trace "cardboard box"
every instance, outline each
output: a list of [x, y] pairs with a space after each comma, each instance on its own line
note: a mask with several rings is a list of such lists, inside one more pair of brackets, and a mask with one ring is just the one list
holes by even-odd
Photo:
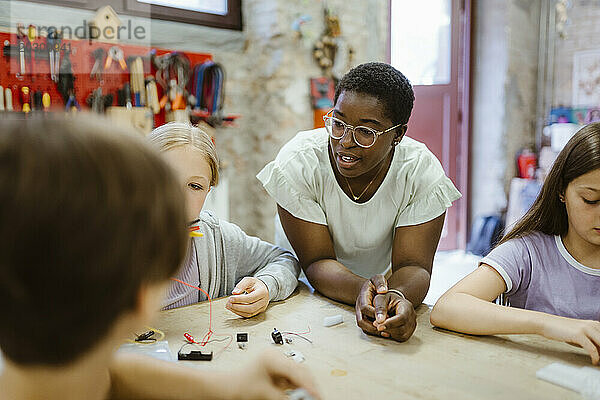
[[149, 134], [153, 128], [153, 114], [150, 108], [144, 107], [135, 107], [131, 108], [123, 107], [108, 107], [106, 110], [106, 114], [108, 118], [126, 129], [134, 129], [144, 135]]

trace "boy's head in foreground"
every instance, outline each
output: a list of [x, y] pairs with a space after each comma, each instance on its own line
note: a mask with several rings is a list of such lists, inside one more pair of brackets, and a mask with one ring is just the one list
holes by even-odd
[[0, 347], [8, 362], [22, 366], [58, 366], [75, 362], [94, 349], [119, 340], [118, 336], [142, 327], [159, 307], [166, 279], [176, 272], [184, 256], [187, 234], [182, 195], [170, 168], [139, 139], [106, 123], [87, 117], [5, 118], [0, 124], [0, 306]]
[[151, 144], [161, 152], [164, 158], [176, 173], [180, 186], [184, 192], [186, 205], [186, 214], [189, 222], [195, 220], [201, 211], [207, 196], [212, 186], [217, 186], [219, 179], [219, 162], [215, 147], [209, 135], [199, 128], [186, 123], [171, 122], [154, 129], [148, 138]]

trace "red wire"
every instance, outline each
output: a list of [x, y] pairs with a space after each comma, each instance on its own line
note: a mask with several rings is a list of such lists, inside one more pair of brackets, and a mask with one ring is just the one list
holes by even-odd
[[230, 339], [227, 345], [222, 349], [219, 352], [215, 353], [215, 357], [219, 355], [223, 352], [230, 346], [233, 341], [233, 335], [226, 335], [230, 337]]
[[[200, 342], [196, 342], [191, 334], [187, 332], [183, 334], [187, 341], [201, 346], [205, 346], [209, 342], [211, 338], [214, 333], [212, 330], [212, 301], [208, 293], [201, 288], [187, 283], [176, 278], [169, 278], [174, 281], [175, 281], [192, 288], [199, 290], [207, 296], [209, 303], [209, 329]], [[230, 339], [227, 345], [214, 356], [216, 356], [220, 354], [230, 346], [233, 340], [233, 335], [227, 335]], [[310, 331], [310, 325], [309, 327], [309, 333]]]
[[[185, 282], [176, 278], [170, 278], [170, 279], [192, 288], [199, 290], [207, 296], [209, 303], [209, 327], [208, 331], [200, 342], [194, 342], [192, 335], [192, 342], [201, 346], [205, 346], [208, 342], [213, 334], [212, 327], [212, 301], [208, 293], [201, 288], [197, 286], [192, 285]], [[190, 341], [187, 338], [186, 340]]]

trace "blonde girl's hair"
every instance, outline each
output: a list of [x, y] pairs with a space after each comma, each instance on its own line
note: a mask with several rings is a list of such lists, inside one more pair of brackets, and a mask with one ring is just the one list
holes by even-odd
[[188, 145], [201, 152], [210, 165], [212, 176], [210, 186], [217, 186], [219, 179], [219, 161], [215, 146], [210, 136], [201, 129], [188, 123], [174, 122], [170, 122], [154, 129], [147, 137], [151, 144], [158, 148], [159, 151], [164, 152], [177, 147]]

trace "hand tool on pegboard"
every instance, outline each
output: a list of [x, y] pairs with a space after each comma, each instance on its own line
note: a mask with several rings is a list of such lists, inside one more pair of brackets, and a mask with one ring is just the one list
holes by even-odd
[[61, 43], [60, 34], [55, 27], [49, 27], [47, 37], [46, 44], [49, 54], [49, 60], [50, 74], [51, 80], [58, 83], [58, 76], [61, 64], [60, 65]]
[[102, 47], [98, 47], [91, 54], [94, 59], [94, 63], [91, 72], [89, 76], [99, 81], [102, 81], [103, 66], [107, 53]]
[[[27, 72], [27, 71], [31, 69], [26, 67], [26, 60], [31, 61], [31, 43], [28, 37], [23, 24], [19, 23], [17, 26], [17, 34], [19, 57], [19, 72], [17, 76], [23, 78]], [[29, 66], [31, 68], [31, 62]]]
[[78, 110], [82, 109], [77, 99], [75, 93], [75, 77], [73, 73], [72, 64], [70, 58], [70, 51], [65, 50], [60, 66], [57, 86], [59, 91], [65, 102], [65, 108], [68, 112], [74, 108]]
[[161, 108], [163, 108], [167, 111], [182, 109], [186, 108], [188, 100], [188, 93], [186, 89], [189, 80], [191, 69], [191, 64], [189, 58], [184, 54], [180, 52], [172, 52], [159, 56], [152, 53], [152, 60], [153, 64], [156, 68], [156, 81], [162, 87], [163, 95], [159, 103]]
[[[56, 52], [53, 56], [53, 69], [57, 81], [64, 56], [67, 51], [72, 65], [73, 83], [72, 92], [82, 107], [86, 107], [85, 100], [101, 85], [104, 95], [113, 94], [115, 99], [117, 89], [122, 88], [124, 83], [130, 81], [130, 75], [118, 65], [112, 65], [111, 70], [103, 74], [100, 82], [90, 75], [95, 60], [91, 53], [100, 47], [107, 53], [112, 44], [86, 40], [73, 40], [60, 36], [60, 42], [53, 42], [59, 46], [47, 46], [47, 37], [39, 36], [33, 41], [31, 51], [25, 48], [26, 79], [20, 75], [20, 67], [18, 39], [15, 32], [11, 33], [0, 31], [0, 51], [4, 42], [4, 56], [0, 56], [0, 84], [6, 89], [12, 94], [11, 100], [15, 110], [21, 110], [21, 86], [28, 86], [33, 96], [31, 106], [36, 109], [35, 91], [42, 91], [42, 107], [45, 111], [52, 104], [52, 109], [63, 108], [70, 96], [64, 100], [57, 84], [50, 76], [50, 48], [61, 50], [60, 55]], [[141, 56], [144, 64], [144, 85], [146, 89], [146, 104], [155, 112], [154, 99], [160, 99], [165, 91], [160, 85], [154, 90], [156, 86], [154, 74], [156, 70], [150, 60], [150, 50], [159, 57], [173, 52], [166, 49], [153, 49], [143, 46], [120, 44], [125, 61]], [[191, 66], [212, 59], [209, 54], [185, 52]], [[165, 119], [164, 111], [155, 114], [155, 125], [158, 126], [164, 123]], [[34, 61], [33, 70], [28, 66], [30, 61]], [[173, 71], [173, 75], [177, 81], [177, 72]], [[112, 64], [117, 64], [118, 61], [113, 60]], [[5, 97], [5, 108], [8, 101]], [[26, 28], [23, 33], [29, 33]], [[25, 29], [29, 24], [24, 24]]]
[[24, 85], [21, 89], [21, 97], [22, 111], [25, 113], [29, 113], [31, 110], [31, 98], [30, 91], [29, 87], [25, 86]]
[[9, 111], [13, 111], [12, 92], [13, 91], [9, 88], [5, 88], [5, 93], [4, 97], [5, 103], [5, 110]]
[[98, 87], [86, 100], [87, 105], [91, 108], [93, 112], [100, 113], [104, 113], [106, 108], [112, 105], [113, 101], [113, 95], [111, 94], [103, 95], [102, 91], [102, 87]]
[[124, 52], [119, 46], [113, 46], [108, 50], [108, 54], [105, 63], [104, 70], [108, 70], [111, 65], [114, 59], [120, 66], [123, 71], [127, 71], [127, 65], [124, 58]]

